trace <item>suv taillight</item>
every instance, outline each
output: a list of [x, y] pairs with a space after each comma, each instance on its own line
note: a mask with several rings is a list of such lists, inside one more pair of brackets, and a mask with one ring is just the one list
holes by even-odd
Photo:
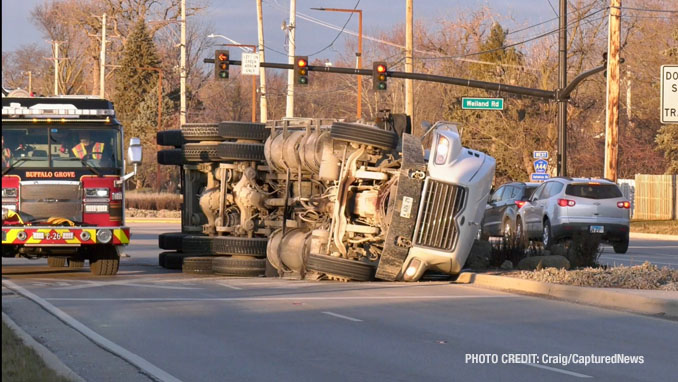
[[518, 200], [516, 200], [515, 203], [517, 205], [519, 209], [523, 207], [526, 203], [526, 201]]
[[628, 209], [630, 208], [630, 202], [628, 201], [621, 201], [617, 203], [617, 207], [619, 208], [623, 208]]
[[576, 203], [574, 200], [564, 199], [558, 199], [558, 205], [562, 207], [572, 207], [576, 205]]

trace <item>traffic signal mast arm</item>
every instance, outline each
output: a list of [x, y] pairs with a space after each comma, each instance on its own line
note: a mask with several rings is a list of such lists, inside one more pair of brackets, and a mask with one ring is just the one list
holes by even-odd
[[[459, 78], [419, 73], [413, 73], [394, 71], [386, 71], [387, 77], [418, 80], [432, 82], [442, 83], [508, 93], [529, 96], [551, 100], [557, 100], [560, 98], [568, 98], [570, 94], [579, 83], [585, 78], [602, 71], [606, 68], [606, 64], [583, 73], [576, 77], [566, 88], [561, 91], [557, 90], [553, 91], [516, 86], [490, 82]], [[308, 65], [308, 71], [370, 76], [373, 76], [373, 69], [367, 69], [345, 68], [339, 67], [317, 66]], [[289, 64], [260, 62], [260, 66], [265, 68], [284, 69], [294, 70], [294, 65]], [[241, 61], [235, 60], [230, 60], [229, 64], [238, 66], [241, 65]], [[204, 63], [213, 63], [214, 59], [204, 59]]]

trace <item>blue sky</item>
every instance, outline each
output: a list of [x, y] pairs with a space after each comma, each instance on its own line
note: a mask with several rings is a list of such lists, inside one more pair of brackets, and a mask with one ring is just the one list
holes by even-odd
[[[506, 28], [515, 29], [553, 18], [555, 14], [548, 1], [557, 9], [558, 0], [414, 0], [414, 17], [418, 20], [437, 20], [441, 18], [455, 18], [458, 13], [477, 9], [485, 5], [501, 16], [499, 20]], [[202, 3], [208, 1], [209, 7], [199, 16], [189, 18], [188, 23], [192, 22], [211, 25], [215, 33], [224, 35], [243, 44], [255, 44], [257, 38], [255, 0], [198, 0]], [[30, 12], [36, 5], [50, 0], [2, 0], [2, 51], [11, 51], [24, 44], [33, 43], [49, 45], [30, 19]], [[404, 25], [406, 0], [361, 0], [357, 8], [363, 10], [363, 27], [365, 35], [374, 35], [376, 31], [387, 30], [396, 25]], [[266, 45], [281, 52], [285, 50], [285, 35], [280, 26], [289, 16], [289, 0], [263, 0]], [[301, 55], [315, 52], [325, 47], [334, 39], [338, 32], [297, 17], [297, 54]], [[311, 11], [310, 7], [354, 8], [357, 0], [297, 0], [297, 12], [305, 14], [342, 27], [348, 18], [348, 13]], [[541, 31], [556, 28], [558, 23], [554, 21], [512, 37], [516, 39], [533, 36]], [[328, 49], [318, 57], [332, 57], [342, 50], [347, 37], [341, 36], [332, 48]], [[282, 61], [284, 56], [267, 50], [267, 61]], [[351, 19], [346, 29], [358, 31], [358, 20], [357, 15]], [[220, 39], [214, 42], [227, 42]], [[192, 0], [187, 0], [189, 7]]]

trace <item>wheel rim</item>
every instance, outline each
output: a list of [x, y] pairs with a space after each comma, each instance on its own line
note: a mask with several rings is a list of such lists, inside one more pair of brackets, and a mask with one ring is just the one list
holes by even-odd
[[504, 234], [505, 236], [509, 236], [511, 233], [510, 227], [510, 223], [508, 222], [505, 223]]
[[543, 242], [544, 246], [548, 246], [550, 239], [550, 231], [547, 224], [544, 225], [543, 234]]
[[522, 226], [520, 222], [518, 220], [516, 223], [516, 236], [520, 239], [522, 239]]

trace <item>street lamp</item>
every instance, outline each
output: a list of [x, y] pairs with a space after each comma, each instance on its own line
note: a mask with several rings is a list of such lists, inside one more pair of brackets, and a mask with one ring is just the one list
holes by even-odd
[[[336, 12], [358, 13], [359, 17], [359, 34], [357, 58], [357, 69], [361, 69], [362, 67], [362, 10], [356, 9], [323, 8], [311, 8], [312, 10]], [[357, 108], [356, 115], [357, 119], [361, 119], [362, 115], [362, 78], [359, 74], [357, 77]]]
[[[213, 38], [217, 37], [225, 39], [232, 43], [226, 44], [219, 44], [222, 46], [228, 46], [237, 47], [246, 52], [256, 52], [257, 47], [255, 45], [251, 45], [241, 44], [236, 41], [229, 38], [223, 35], [211, 34], [206, 37]], [[252, 122], [256, 122], [256, 76], [252, 76], [252, 116], [251, 118]]]

